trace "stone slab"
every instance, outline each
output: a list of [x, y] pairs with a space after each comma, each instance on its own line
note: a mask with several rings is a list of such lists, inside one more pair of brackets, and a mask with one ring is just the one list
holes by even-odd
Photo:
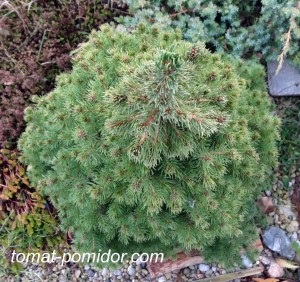
[[273, 61], [268, 64], [268, 79], [269, 91], [270, 95], [275, 96], [300, 96], [300, 70], [296, 68], [289, 63], [285, 60], [280, 70], [276, 76], [276, 70], [278, 65], [278, 61]]

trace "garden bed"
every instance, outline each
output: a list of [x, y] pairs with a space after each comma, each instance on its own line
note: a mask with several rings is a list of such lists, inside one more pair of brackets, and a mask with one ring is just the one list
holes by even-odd
[[[8, 183], [3, 181], [12, 170], [11, 163], [5, 156], [13, 153], [14, 173], [24, 170], [15, 159], [18, 154], [16, 147], [17, 140], [24, 128], [23, 111], [25, 107], [30, 104], [30, 97], [34, 95], [44, 95], [54, 88], [56, 75], [61, 72], [70, 70], [71, 66], [69, 53], [83, 41], [93, 28], [98, 28], [103, 23], [113, 21], [115, 16], [127, 14], [125, 5], [117, 2], [87, 1], [56, 1], [10, 2], [6, 2], [1, 8], [0, 33], [0, 89], [1, 93], [0, 102], [0, 148], [5, 150], [2, 156], [2, 184], [8, 187]], [[171, 272], [163, 272], [157, 271], [158, 275], [152, 274], [147, 264], [137, 261], [131, 265], [127, 261], [122, 268], [111, 271], [105, 268], [100, 270], [94, 269], [90, 265], [68, 264], [63, 266], [59, 263], [47, 264], [30, 264], [10, 265], [7, 261], [10, 257], [10, 252], [14, 247], [15, 242], [10, 244], [0, 246], [6, 265], [0, 274], [0, 280], [11, 281], [144, 281], [151, 281], [155, 275], [158, 281], [196, 281], [200, 279], [216, 277], [228, 273], [239, 272], [241, 268], [225, 269], [220, 265], [213, 263], [198, 262], [192, 265], [187, 265], [183, 262], [182, 267]], [[268, 225], [280, 227], [287, 233], [288, 241], [298, 241], [300, 235], [296, 208], [299, 201], [298, 195], [300, 174], [299, 169], [299, 98], [277, 98], [277, 114], [283, 118], [282, 136], [283, 140], [280, 153], [280, 167], [274, 174], [273, 186], [266, 190], [264, 196], [270, 197], [275, 205], [274, 211], [268, 213]], [[62, 244], [58, 247], [69, 251], [67, 236], [58, 231], [55, 213], [49, 202], [36, 194], [31, 202], [54, 220], [52, 234], [41, 233], [43, 237], [59, 236], [57, 243]], [[253, 268], [263, 265], [266, 273], [262, 277], [270, 276], [268, 269], [276, 255], [265, 248], [255, 262], [245, 258], [243, 268]], [[19, 186], [30, 194], [33, 190], [24, 174], [17, 178], [13, 186]], [[12, 193], [14, 189], [10, 187], [10, 192], [5, 192], [1, 189], [2, 200], [14, 202], [20, 198]], [[287, 270], [281, 276], [287, 279], [296, 279], [297, 273], [293, 270]], [[47, 239], [41, 248], [45, 250], [53, 248]], [[24, 236], [31, 236], [30, 230]], [[7, 226], [2, 221], [2, 228]]]

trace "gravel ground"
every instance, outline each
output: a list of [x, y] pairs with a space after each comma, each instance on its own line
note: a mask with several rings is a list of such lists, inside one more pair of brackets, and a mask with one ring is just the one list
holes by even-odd
[[[55, 264], [44, 266], [30, 264], [26, 267], [24, 272], [21, 277], [18, 278], [14, 276], [3, 277], [1, 281], [29, 281], [48, 281], [56, 281], [61, 282], [74, 281], [91, 281], [95, 282], [102, 281], [108, 282], [127, 281], [133, 282], [140, 281], [156, 281], [160, 282], [171, 281], [194, 281], [206, 277], [211, 277], [226, 273], [226, 270], [221, 268], [216, 264], [207, 264], [203, 263], [198, 265], [194, 265], [174, 272], [165, 274], [165, 275], [152, 280], [151, 279], [146, 265], [142, 265], [134, 263], [130, 265], [126, 263], [123, 268], [111, 271], [105, 268], [101, 270], [97, 270], [87, 265], [81, 267], [75, 264], [68, 266], [55, 265]], [[236, 271], [240, 268], [235, 268], [230, 271]]]

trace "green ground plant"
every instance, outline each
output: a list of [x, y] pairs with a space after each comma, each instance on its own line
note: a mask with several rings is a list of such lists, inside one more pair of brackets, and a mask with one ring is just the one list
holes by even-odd
[[248, 246], [257, 235], [254, 220], [257, 213], [254, 202], [261, 190], [268, 184], [267, 177], [269, 170], [277, 164], [276, 140], [278, 136], [279, 119], [271, 114], [271, 103], [266, 92], [264, 70], [260, 65], [209, 52], [202, 43], [191, 43], [183, 40], [180, 30], [165, 31], [141, 25], [132, 33], [104, 25], [99, 32], [92, 32], [88, 42], [82, 45], [74, 54], [73, 71], [58, 76], [56, 89], [44, 97], [35, 97], [32, 106], [26, 109], [27, 127], [19, 142], [23, 160], [28, 166], [28, 174], [33, 184], [49, 196], [58, 210], [63, 230], [72, 232], [74, 237], [74, 248], [81, 252], [96, 252], [110, 249], [114, 252], [131, 254], [137, 252], [163, 252], [167, 258], [179, 251], [201, 250], [206, 259], [231, 264], [239, 257], [242, 248]]
[[290, 98], [283, 113], [282, 118], [281, 140], [280, 149], [280, 158], [279, 158], [282, 169], [287, 174], [293, 166], [299, 169], [300, 165], [300, 129], [299, 131], [300, 125], [300, 98]]
[[19, 156], [16, 149], [0, 149], [0, 239], [1, 253], [0, 258], [1, 264], [0, 273], [11, 271], [17, 273], [22, 269], [19, 263], [11, 263], [10, 256], [12, 251], [21, 252], [40, 252], [61, 244], [66, 244], [66, 240], [65, 236], [59, 229], [57, 219], [54, 212], [47, 208], [46, 202], [39, 192], [35, 191], [30, 184], [24, 167], [18, 161]]

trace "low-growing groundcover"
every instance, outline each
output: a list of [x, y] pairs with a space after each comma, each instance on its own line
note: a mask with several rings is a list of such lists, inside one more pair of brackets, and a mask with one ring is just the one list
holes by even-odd
[[30, 179], [35, 186], [49, 196], [59, 211], [62, 228], [74, 234], [74, 248], [81, 252], [96, 252], [100, 250], [131, 254], [137, 252], [163, 252], [167, 258], [180, 250], [201, 250], [206, 259], [230, 264], [237, 259], [242, 248], [248, 246], [257, 235], [254, 222], [256, 213], [254, 200], [267, 183], [268, 171], [277, 164], [276, 141], [278, 134], [279, 119], [271, 114], [271, 105], [266, 92], [263, 68], [259, 65], [211, 53], [200, 43], [190, 43], [182, 40], [179, 30], [166, 32], [140, 25], [133, 34], [106, 25], [98, 32], [93, 32], [88, 42], [81, 46], [74, 55], [73, 71], [58, 76], [56, 88], [47, 96], [34, 98], [35, 104], [28, 108], [25, 114], [27, 127], [19, 142]]
[[56, 216], [51, 208], [47, 208], [45, 199], [36, 191], [32, 188], [28, 180], [24, 167], [18, 161], [18, 153], [16, 149], [0, 149], [0, 277], [5, 274], [12, 272], [18, 274], [23, 268], [20, 263], [11, 261], [11, 254], [13, 251], [20, 252], [41, 252], [46, 249], [62, 244], [67, 245], [65, 236], [59, 231]]

